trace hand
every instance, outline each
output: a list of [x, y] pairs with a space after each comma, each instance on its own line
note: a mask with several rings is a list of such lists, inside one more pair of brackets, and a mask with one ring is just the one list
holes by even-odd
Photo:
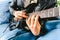
[[26, 22], [29, 28], [33, 34], [34, 35], [39, 35], [40, 34], [40, 30], [41, 26], [38, 20], [39, 16], [37, 15], [33, 15], [27, 19], [26, 18]]
[[15, 18], [13, 19], [18, 20], [23, 18], [27, 18], [29, 16], [26, 16], [26, 13], [22, 11], [15, 11], [14, 14]]

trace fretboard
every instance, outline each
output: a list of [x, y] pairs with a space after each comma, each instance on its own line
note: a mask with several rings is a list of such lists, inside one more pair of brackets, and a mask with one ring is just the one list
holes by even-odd
[[28, 14], [31, 15], [37, 14], [41, 17], [39, 18], [47, 18], [52, 17], [56, 17], [60, 16], [60, 7], [56, 7], [52, 8], [40, 11], [35, 12]]

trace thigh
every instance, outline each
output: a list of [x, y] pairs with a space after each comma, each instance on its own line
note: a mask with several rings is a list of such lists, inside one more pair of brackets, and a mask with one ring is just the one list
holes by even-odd
[[56, 29], [50, 32], [46, 35], [38, 38], [37, 40], [60, 40], [60, 29]]
[[32, 33], [29, 32], [27, 32], [22, 34], [18, 36], [17, 36], [11, 40], [35, 40], [36, 39], [36, 35], [35, 37]]
[[60, 20], [53, 20], [51, 21], [47, 21], [45, 27], [48, 31], [52, 31], [51, 30], [60, 28], [59, 24], [60, 26]]

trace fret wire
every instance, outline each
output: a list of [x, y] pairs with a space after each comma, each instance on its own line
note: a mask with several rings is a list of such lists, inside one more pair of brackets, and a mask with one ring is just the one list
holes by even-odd
[[42, 12], [41, 10], [41, 14], [42, 18], [46, 18], [45, 17], [44, 9]]
[[41, 14], [40, 12], [41, 16], [42, 19], [43, 17], [42, 11], [41, 10]]
[[41, 13], [43, 18], [44, 18], [44, 14], [42, 10]]
[[[56, 8], [53, 8], [45, 10], [39, 12], [39, 11], [35, 13], [37, 14], [42, 18], [50, 17], [59, 16], [60, 16], [60, 8], [58, 7], [54, 7]], [[33, 13], [35, 14], [34, 11]], [[47, 13], [48, 13], [48, 14], [47, 15]], [[32, 13], [32, 15], [33, 15], [33, 14]]]
[[44, 18], [47, 16], [46, 11], [45, 9], [43, 12], [42, 10]]
[[43, 11], [45, 12], [45, 17], [48, 17], [48, 10]]
[[59, 8], [59, 18], [60, 16], [60, 6]]
[[55, 16], [54, 13], [54, 7], [53, 10], [53, 16]]
[[43, 18], [42, 14], [42, 10], [41, 13], [41, 17]]
[[49, 17], [53, 17], [53, 9], [51, 9], [53, 8], [49, 9]]
[[49, 16], [49, 9], [48, 11], [48, 18]]
[[48, 16], [48, 10], [46, 10], [47, 18]]
[[55, 13], [54, 13], [56, 17], [59, 16], [59, 7], [55, 7], [54, 10]]
[[56, 7], [54, 7], [54, 15], [56, 15]]

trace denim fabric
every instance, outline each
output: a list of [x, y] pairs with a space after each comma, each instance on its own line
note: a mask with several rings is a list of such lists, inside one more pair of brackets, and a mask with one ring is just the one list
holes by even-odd
[[60, 29], [56, 29], [54, 30], [53, 30], [46, 35], [38, 38], [37, 40], [60, 40]]
[[4, 0], [0, 1], [0, 24], [7, 23], [8, 21], [9, 15], [10, 17], [9, 8], [9, 1], [5, 0], [7, 1], [2, 1]]
[[60, 30], [60, 20], [54, 20], [52, 21], [47, 21], [45, 25], [45, 28], [49, 31], [53, 30], [54, 29], [58, 29], [59, 28]]
[[[60, 20], [48, 21], [46, 22], [46, 26], [45, 27], [49, 32], [46, 35], [43, 36], [40, 36], [37, 38], [37, 36], [34, 36], [31, 32], [24, 32], [24, 31], [21, 31], [17, 33], [20, 34], [19, 36], [16, 36], [13, 38], [9, 40], [40, 40], [41, 39], [41, 40], [53, 40], [54, 38], [59, 40], [59, 37], [60, 37], [59, 33], [60, 33]], [[56, 38], [57, 35], [57, 38]], [[23, 32], [21, 33], [21, 32]], [[55, 33], [56, 32], [56, 33]], [[53, 35], [53, 36], [52, 35]], [[36, 38], [37, 38], [37, 39]]]
[[17, 36], [11, 39], [8, 40], [36, 40], [37, 37], [35, 36], [30, 32], [24, 32], [24, 33]]
[[10, 1], [12, 0], [0, 0], [0, 40], [7, 40], [12, 37], [17, 33], [18, 29], [16, 29], [12, 31], [9, 30], [9, 20], [10, 14], [9, 9]]

